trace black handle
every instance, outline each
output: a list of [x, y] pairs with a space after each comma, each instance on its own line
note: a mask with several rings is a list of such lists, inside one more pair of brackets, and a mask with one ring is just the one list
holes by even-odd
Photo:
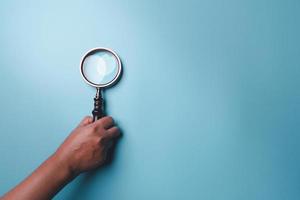
[[94, 108], [92, 112], [93, 116], [93, 122], [103, 117], [104, 116], [103, 105], [103, 100], [101, 91], [98, 87], [97, 89], [96, 96], [95, 95], [94, 102]]

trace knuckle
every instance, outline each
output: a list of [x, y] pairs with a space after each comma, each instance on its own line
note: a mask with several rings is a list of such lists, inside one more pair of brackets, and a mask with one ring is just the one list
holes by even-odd
[[106, 119], [108, 122], [114, 122], [113, 118], [111, 116], [107, 116]]
[[99, 125], [102, 127], [104, 127], [105, 121], [103, 120], [99, 122]]
[[105, 118], [110, 120], [114, 119], [110, 116], [106, 116]]
[[84, 119], [87, 120], [91, 120], [93, 118], [90, 116], [85, 116]]
[[97, 126], [91, 126], [90, 129], [91, 132], [97, 132]]

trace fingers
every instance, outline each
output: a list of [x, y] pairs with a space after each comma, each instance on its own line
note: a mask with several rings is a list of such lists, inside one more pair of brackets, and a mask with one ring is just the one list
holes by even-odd
[[93, 120], [91, 116], [87, 116], [83, 118], [81, 122], [80, 122], [78, 126], [85, 126], [92, 123]]
[[114, 120], [109, 115], [98, 120], [92, 124], [91, 125], [92, 127], [93, 125], [95, 129], [96, 127], [97, 133], [101, 133], [104, 135], [105, 141], [108, 141], [117, 137], [120, 135], [120, 129], [115, 126], [114, 125]]
[[114, 119], [113, 121], [112, 117], [108, 116], [106, 116], [96, 121], [94, 124], [96, 127], [103, 127], [104, 129], [108, 129], [112, 127], [113, 127], [114, 123]]
[[120, 131], [119, 128], [114, 126], [114, 127], [111, 128], [107, 130], [107, 134], [104, 136], [108, 139], [113, 139], [119, 136], [120, 135]]
[[113, 128], [108, 129], [104, 135], [103, 136], [102, 141], [101, 143], [106, 145], [106, 148], [109, 149], [113, 144], [113, 140], [119, 136], [120, 136], [120, 132], [119, 128], [115, 127], [111, 127]]

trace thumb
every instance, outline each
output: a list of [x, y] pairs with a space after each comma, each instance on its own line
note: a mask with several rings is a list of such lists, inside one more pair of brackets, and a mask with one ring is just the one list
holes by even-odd
[[79, 124], [78, 127], [86, 126], [87, 125], [92, 123], [93, 122], [93, 118], [90, 116], [86, 116], [86, 118], [85, 116]]

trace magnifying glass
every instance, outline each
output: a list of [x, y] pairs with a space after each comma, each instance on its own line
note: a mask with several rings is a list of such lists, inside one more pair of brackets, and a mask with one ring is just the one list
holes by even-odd
[[93, 121], [97, 120], [104, 116], [103, 107], [103, 102], [102, 93], [103, 89], [113, 85], [118, 79], [121, 73], [122, 68], [120, 59], [116, 53], [112, 50], [107, 48], [99, 47], [90, 50], [84, 55], [80, 63], [80, 71], [82, 76], [86, 83], [96, 88], [96, 94], [94, 100], [94, 108], [92, 112], [93, 116]]

